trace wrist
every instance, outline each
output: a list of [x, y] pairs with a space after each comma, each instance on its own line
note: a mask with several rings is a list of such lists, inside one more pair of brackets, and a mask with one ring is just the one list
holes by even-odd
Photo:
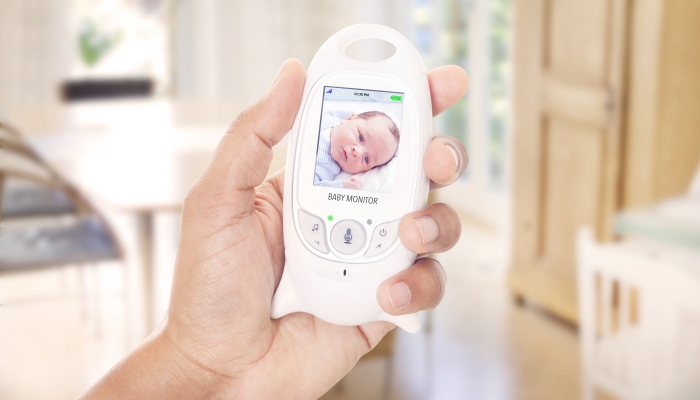
[[179, 347], [167, 328], [159, 332], [156, 337], [158, 347], [153, 349], [154, 354], [158, 355], [161, 351], [169, 358], [163, 362], [169, 366], [168, 369], [174, 389], [172, 392], [178, 394], [181, 398], [183, 393], [190, 393], [192, 396], [183, 396], [186, 398], [194, 397], [207, 398], [219, 398], [218, 394], [224, 391], [229, 379], [202, 364], [185, 351], [180, 345]]
[[224, 390], [227, 379], [199, 364], [179, 348], [165, 329], [152, 335], [141, 345], [111, 369], [104, 377], [80, 397], [85, 399], [96, 398], [210, 398], [215, 397]]

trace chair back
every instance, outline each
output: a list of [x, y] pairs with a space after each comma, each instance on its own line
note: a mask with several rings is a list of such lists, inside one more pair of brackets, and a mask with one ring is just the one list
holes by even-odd
[[21, 152], [14, 151], [8, 148], [0, 147], [0, 172], [6, 177], [12, 176], [29, 180], [48, 186], [53, 186], [58, 185], [58, 181], [50, 169], [40, 163], [36, 160]]
[[54, 180], [50, 171], [39, 163], [37, 159], [33, 157], [33, 153], [29, 147], [14, 129], [4, 123], [0, 123], [0, 217], [2, 214], [3, 196], [5, 184], [9, 177], [15, 176], [46, 185], [52, 185]]
[[4, 124], [0, 121], [0, 147], [7, 147], [21, 149], [23, 149], [27, 146], [17, 132], [11, 127]]
[[[5, 123], [0, 122], [0, 184], [0, 196], [3, 195], [3, 190], [11, 180], [25, 180], [52, 190], [56, 192], [65, 194], [66, 201], [73, 203], [71, 210], [83, 213], [89, 213], [94, 209], [84, 197], [71, 185], [64, 180], [54, 171], [47, 164], [30, 146], [22, 137], [17, 130]], [[0, 208], [0, 216], [2, 216], [2, 208]], [[0, 207], [2, 200], [0, 198]], [[64, 210], [68, 208], [64, 206]]]
[[[4, 171], [8, 168], [16, 170], [18, 172], [26, 167], [37, 172], [37, 169], [28, 165], [33, 163], [38, 164], [43, 164], [38, 156], [21, 136], [17, 130], [6, 123], [0, 122], [0, 147], [3, 151], [3, 156], [0, 160], [0, 172]], [[41, 175], [47, 175], [42, 172]]]
[[[22, 217], [38, 217], [71, 214], [85, 221], [90, 220], [89, 227], [99, 225], [112, 243], [116, 253], [121, 259], [123, 252], [116, 235], [100, 212], [75, 188], [55, 172], [24, 140], [17, 131], [5, 124], [0, 124], [0, 220], [4, 219]], [[14, 185], [12, 189], [28, 189], [29, 196], [22, 196], [21, 190], [13, 190], [20, 194], [13, 197], [7, 187], [10, 182], [15, 183], [19, 182], [23, 185]], [[34, 207], [38, 212], [19, 213], [17, 209], [25, 206]], [[58, 208], [47, 203], [57, 199], [66, 203]], [[15, 204], [10, 213], [10, 201], [5, 200], [9, 197], [13, 199]]]

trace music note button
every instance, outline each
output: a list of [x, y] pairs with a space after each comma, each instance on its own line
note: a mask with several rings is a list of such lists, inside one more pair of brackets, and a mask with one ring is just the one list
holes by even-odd
[[315, 249], [325, 254], [329, 252], [326, 242], [325, 226], [322, 219], [303, 210], [299, 210], [298, 216], [299, 218], [299, 227], [304, 238], [309, 245]]

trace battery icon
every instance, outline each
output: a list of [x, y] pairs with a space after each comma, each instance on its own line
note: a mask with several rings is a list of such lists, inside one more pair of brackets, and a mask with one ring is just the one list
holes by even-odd
[[392, 101], [402, 101], [402, 96], [394, 95], [390, 96], [390, 98]]

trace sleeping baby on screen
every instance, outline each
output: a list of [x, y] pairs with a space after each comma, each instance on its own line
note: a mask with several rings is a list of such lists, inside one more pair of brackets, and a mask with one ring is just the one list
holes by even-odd
[[342, 171], [352, 174], [358, 174], [386, 164], [393, 158], [397, 151], [400, 133], [396, 125], [388, 115], [379, 111], [369, 111], [357, 114], [353, 113], [342, 119], [331, 113], [324, 113], [321, 125], [321, 131], [318, 146], [314, 181], [314, 185], [319, 186], [362, 190], [362, 181], [358, 176], [352, 176], [343, 180], [335, 180], [336, 176]]

